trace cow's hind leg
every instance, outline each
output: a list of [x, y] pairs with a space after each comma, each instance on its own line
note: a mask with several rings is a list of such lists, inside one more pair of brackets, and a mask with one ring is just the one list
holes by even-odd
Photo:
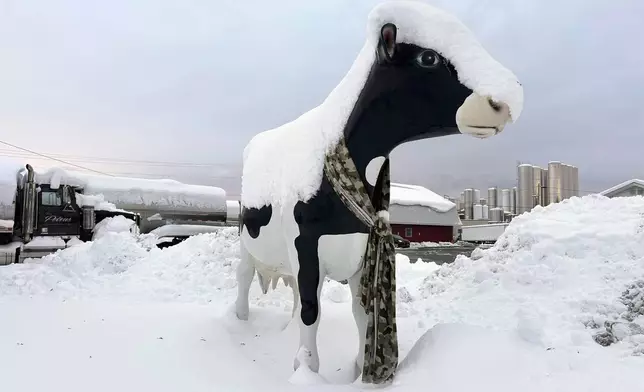
[[359, 269], [357, 273], [349, 279], [349, 283], [352, 299], [352, 311], [358, 332], [358, 353], [356, 359], [356, 378], [361, 374], [363, 366], [365, 343], [366, 339], [367, 317], [366, 313], [360, 302], [361, 291], [360, 288], [360, 282], [362, 274], [362, 269]]
[[236, 302], [236, 315], [241, 320], [247, 320], [249, 315], [249, 293], [252, 281], [255, 273], [255, 269], [252, 257], [248, 252], [245, 247], [242, 240], [240, 238], [240, 262], [237, 267], [236, 274], [238, 288], [238, 292]]
[[317, 250], [318, 240], [300, 236], [295, 239], [295, 246], [291, 253], [292, 264], [297, 278], [297, 287], [299, 294], [299, 313], [298, 321], [300, 332], [300, 342], [294, 363], [295, 370], [304, 364], [314, 372], [319, 372], [319, 356], [317, 346], [317, 333], [320, 320], [320, 297], [324, 276], [320, 268]]

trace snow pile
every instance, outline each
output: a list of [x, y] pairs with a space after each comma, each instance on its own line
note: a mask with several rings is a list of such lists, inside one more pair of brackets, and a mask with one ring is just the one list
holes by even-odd
[[[638, 313], [641, 306], [639, 282], [644, 279], [644, 197], [610, 199], [600, 196], [589, 196], [582, 198], [574, 198], [546, 207], [537, 207], [531, 212], [516, 217], [491, 249], [477, 250], [471, 258], [459, 256], [453, 264], [444, 264], [412, 292], [419, 300], [408, 311], [428, 315], [427, 323], [456, 322], [512, 331], [525, 340], [541, 347], [565, 350], [596, 345], [593, 338], [607, 322], [612, 325], [619, 320], [619, 337], [623, 344], [616, 344], [614, 349], [628, 354], [641, 353], [644, 348], [644, 316]], [[621, 298], [626, 290], [630, 303]]]
[[75, 193], [76, 201], [77, 205], [81, 207], [86, 206], [93, 206], [95, 210], [110, 211], [124, 211], [119, 209], [112, 203], [106, 201], [103, 195], [88, 195], [77, 193]]
[[386, 22], [393, 22], [398, 26], [397, 41], [434, 49], [450, 60], [458, 72], [459, 81], [474, 91], [508, 104], [514, 122], [519, 118], [523, 103], [523, 90], [515, 75], [492, 58], [480, 44], [472, 32], [454, 17], [426, 3], [410, 1], [386, 1], [376, 6], [368, 16], [366, 42], [349, 71], [322, 104], [289, 123], [258, 134], [248, 143], [243, 153], [242, 204], [248, 207], [260, 207], [268, 204], [281, 205], [295, 204], [298, 200], [307, 201], [315, 194], [322, 179], [324, 156], [339, 140], [346, 122], [365, 83], [375, 58], [375, 51], [381, 28]]
[[153, 235], [134, 236], [127, 231], [128, 219], [118, 216], [112, 219], [108, 218], [102, 222], [108, 222], [94, 241], [80, 244], [29, 263], [13, 265], [0, 271], [0, 295], [52, 293], [66, 298], [80, 295], [101, 296], [132, 296], [154, 300], [178, 300], [208, 302], [213, 299], [212, 295], [226, 287], [235, 289], [233, 262], [238, 260], [238, 240], [236, 228], [226, 228], [215, 234], [205, 234], [191, 237], [179, 245], [162, 250], [149, 246], [149, 237]]
[[391, 188], [390, 204], [405, 205], [418, 205], [430, 208], [440, 212], [446, 212], [456, 207], [456, 204], [421, 186], [392, 183]]
[[106, 218], [97, 223], [94, 228], [93, 233], [93, 240], [96, 240], [105, 236], [109, 233], [122, 233], [137, 234], [138, 230], [138, 227], [134, 221], [123, 216], [119, 215], [118, 216]]

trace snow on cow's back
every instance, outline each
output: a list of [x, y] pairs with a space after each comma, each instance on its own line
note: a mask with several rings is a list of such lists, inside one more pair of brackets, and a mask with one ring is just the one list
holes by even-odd
[[368, 16], [366, 42], [348, 72], [322, 104], [305, 113], [293, 121], [277, 128], [260, 133], [251, 140], [244, 150], [241, 203], [245, 206], [258, 208], [269, 204], [275, 206], [293, 205], [300, 201], [307, 201], [314, 196], [322, 180], [325, 153], [333, 148], [341, 137], [347, 120], [368, 77], [370, 69], [375, 59], [375, 50], [382, 25], [389, 22], [395, 23], [398, 30], [396, 39], [398, 43], [408, 43], [436, 50], [449, 60], [458, 72], [459, 80], [466, 86], [478, 94], [506, 103], [509, 107], [512, 121], [516, 121], [521, 113], [523, 104], [523, 90], [515, 75], [491, 57], [479, 43], [473, 33], [456, 18], [428, 4], [415, 1], [387, 1], [375, 7]]

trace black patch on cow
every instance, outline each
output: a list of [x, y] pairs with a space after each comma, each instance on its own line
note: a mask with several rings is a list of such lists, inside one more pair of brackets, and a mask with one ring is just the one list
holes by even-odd
[[320, 263], [318, 255], [318, 247], [320, 236], [331, 234], [368, 233], [368, 228], [344, 206], [343, 202], [334, 191], [325, 174], [318, 193], [306, 203], [299, 201], [294, 208], [294, 216], [299, 228], [299, 235], [295, 240], [295, 246], [298, 254], [299, 270], [297, 278], [301, 304], [301, 318], [304, 324], [308, 326], [316, 322], [319, 311], [318, 297], [317, 293], [320, 275]]
[[241, 220], [242, 224], [242, 228], [245, 226], [249, 236], [255, 239], [259, 236], [261, 228], [268, 225], [270, 221], [272, 214], [272, 206], [269, 204], [258, 209], [256, 208], [249, 208], [243, 207]]

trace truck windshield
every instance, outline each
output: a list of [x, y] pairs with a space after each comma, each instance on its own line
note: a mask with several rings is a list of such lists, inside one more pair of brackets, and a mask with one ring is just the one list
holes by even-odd
[[62, 205], [62, 200], [60, 194], [60, 192], [54, 191], [43, 191], [41, 192], [42, 196], [42, 205], [47, 206], [58, 206]]

